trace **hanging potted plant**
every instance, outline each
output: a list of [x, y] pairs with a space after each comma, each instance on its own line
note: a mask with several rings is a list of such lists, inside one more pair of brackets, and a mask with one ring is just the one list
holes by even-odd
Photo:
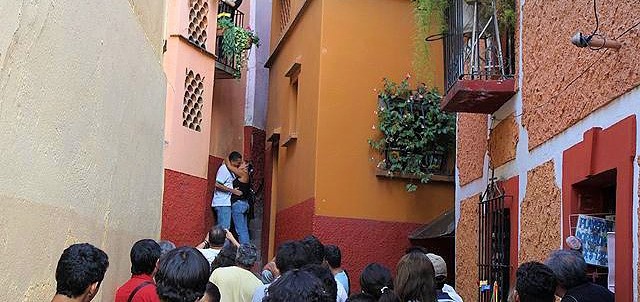
[[378, 108], [375, 113], [378, 118], [378, 124], [372, 128], [379, 130], [381, 135], [376, 138], [369, 139], [370, 146], [382, 155], [383, 159], [377, 166], [389, 176], [398, 176], [409, 179], [405, 189], [410, 192], [417, 189], [416, 179], [421, 183], [425, 183], [429, 181], [433, 173], [441, 171], [446, 164], [446, 158], [455, 145], [455, 115], [441, 111], [439, 106], [441, 98], [440, 94], [434, 89], [421, 85], [414, 89], [410, 88], [408, 75], [402, 82], [398, 83], [384, 79], [384, 89], [378, 95]]
[[249, 28], [243, 28], [234, 24], [230, 14], [226, 13], [222, 13], [218, 15], [218, 28], [217, 33], [221, 33], [221, 38], [220, 55], [226, 60], [234, 63], [238, 71], [233, 76], [240, 79], [240, 71], [245, 65], [248, 58], [249, 51], [253, 45], [259, 46], [259, 37]]

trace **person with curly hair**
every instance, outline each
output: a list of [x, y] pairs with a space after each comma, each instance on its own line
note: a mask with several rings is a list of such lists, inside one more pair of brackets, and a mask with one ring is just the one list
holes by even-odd
[[555, 301], [555, 291], [557, 284], [556, 278], [552, 270], [544, 264], [533, 261], [524, 263], [516, 270], [516, 282], [514, 296], [514, 301], [519, 302], [551, 302]]
[[181, 247], [170, 251], [159, 259], [158, 270], [155, 276], [158, 296], [162, 302], [195, 302], [202, 298], [205, 292], [209, 277], [209, 264], [207, 260], [197, 249], [190, 247]]
[[285, 273], [269, 286], [267, 293], [262, 302], [288, 302], [295, 301], [318, 302], [335, 302], [325, 290], [325, 287], [322, 281], [307, 271], [296, 269]]
[[213, 283], [219, 288], [222, 300], [232, 302], [240, 302], [251, 301], [254, 292], [262, 283], [251, 271], [257, 260], [257, 248], [252, 244], [243, 244], [238, 248], [235, 260], [236, 264], [232, 266], [215, 269], [211, 275], [209, 281]]
[[58, 262], [55, 275], [56, 281], [56, 293], [51, 302], [73, 302], [71, 301], [86, 302], [91, 301], [96, 295], [109, 265], [107, 254], [101, 250], [90, 244], [85, 243], [73, 244], [64, 250]]

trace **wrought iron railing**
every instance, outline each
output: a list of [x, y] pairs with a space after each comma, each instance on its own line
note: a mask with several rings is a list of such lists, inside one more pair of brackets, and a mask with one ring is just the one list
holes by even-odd
[[480, 284], [478, 295], [478, 302], [488, 302], [492, 301], [493, 292], [496, 291], [498, 295], [498, 301], [507, 301], [509, 287], [510, 257], [515, 256], [509, 254], [510, 250], [510, 216], [509, 209], [505, 207], [505, 199], [511, 199], [511, 196], [506, 196], [504, 192], [499, 186], [495, 179], [492, 179], [481, 197], [479, 202], [478, 219], [478, 276]]
[[[512, 77], [515, 71], [515, 64], [514, 31], [511, 24], [497, 24], [498, 14], [495, 8], [495, 1], [449, 0], [446, 16], [447, 20], [447, 31], [444, 36], [445, 84], [447, 93], [458, 80], [465, 78], [472, 79], [495, 79]], [[491, 12], [483, 15], [483, 12]]]
[[[217, 54], [216, 62], [222, 65], [226, 69], [235, 71], [239, 70], [239, 63], [232, 57], [226, 57], [222, 55], [222, 36], [217, 36], [216, 43], [216, 56]], [[218, 14], [225, 13], [231, 14], [231, 17], [235, 26], [242, 27], [244, 26], [244, 13], [234, 8], [222, 1], [219, 1], [218, 6]]]

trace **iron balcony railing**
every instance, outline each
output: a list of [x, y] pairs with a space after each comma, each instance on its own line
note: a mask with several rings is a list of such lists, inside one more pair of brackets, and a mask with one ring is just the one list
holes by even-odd
[[[239, 63], [233, 57], [229, 58], [222, 56], [222, 36], [217, 36], [216, 43], [216, 62], [221, 65], [220, 67], [229, 73], [233, 73], [235, 71], [239, 71]], [[234, 8], [222, 1], [219, 1], [218, 6], [218, 14], [225, 13], [231, 14], [231, 17], [235, 26], [242, 27], [244, 26], [244, 13]]]
[[446, 16], [447, 21], [444, 39], [445, 79], [446, 93], [450, 90], [459, 79], [482, 79], [487, 80], [513, 77], [515, 64], [514, 31], [511, 24], [497, 24], [498, 14], [495, 8], [495, 1], [455, 0], [449, 0]]

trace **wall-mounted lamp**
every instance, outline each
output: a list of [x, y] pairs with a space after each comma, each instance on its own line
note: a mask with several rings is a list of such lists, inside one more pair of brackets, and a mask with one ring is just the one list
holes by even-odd
[[595, 49], [608, 48], [618, 50], [621, 48], [622, 44], [618, 41], [607, 39], [599, 35], [585, 35], [578, 31], [571, 39], [572, 44], [578, 47], [589, 47]]

